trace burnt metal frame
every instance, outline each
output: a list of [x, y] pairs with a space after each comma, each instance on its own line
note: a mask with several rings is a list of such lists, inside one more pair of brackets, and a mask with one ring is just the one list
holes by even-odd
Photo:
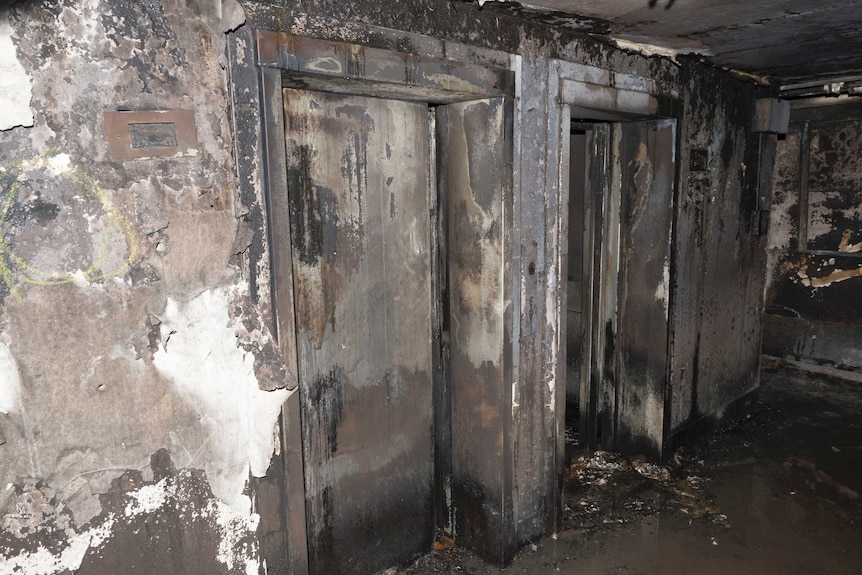
[[[662, 118], [676, 120], [678, 131], [682, 118], [682, 105], [678, 97], [659, 94], [653, 79], [562, 61], [553, 61], [551, 65], [551, 85], [559, 85], [556, 112], [558, 116], [558, 220], [555, 224], [557, 253], [553, 255], [560, 269], [557, 290], [558, 331], [556, 341], [556, 379], [566, 385], [566, 321], [567, 271], [570, 140], [570, 125], [575, 111], [586, 110], [603, 112], [613, 122]], [[584, 246], [584, 272], [589, 265], [591, 272], [583, 285], [583, 305], [581, 310], [584, 323], [581, 359], [580, 441], [596, 447], [596, 430], [600, 424], [593, 402], [603, 392], [608, 395], [616, 390], [592, 389], [600, 382], [592, 382], [591, 366], [595, 355], [602, 356], [606, 326], [602, 320], [617, 321], [617, 300], [619, 265], [619, 234], [611, 233], [619, 228], [619, 189], [609, 181], [591, 183], [601, 185], [605, 192], [603, 205], [592, 206], [591, 236]], [[620, 176], [613, 152], [618, 130], [612, 130], [610, 134], [593, 134], [594, 143], [604, 148], [596, 152], [601, 155], [610, 180], [618, 180]], [[558, 480], [562, 483], [564, 459], [565, 393], [556, 393]], [[674, 199], [671, 236], [670, 261], [675, 262], [675, 208], [679, 186], [680, 163], [676, 161], [673, 194]], [[670, 292], [668, 310], [668, 375], [672, 350], [673, 290]], [[670, 422], [670, 395], [665, 382], [663, 436], [667, 438]], [[614, 433], [616, 415], [604, 422], [603, 437]], [[680, 138], [677, 130], [674, 155], [680, 157]], [[675, 271], [671, 263], [671, 279]]]
[[[256, 29], [253, 34], [259, 94], [262, 144], [262, 169], [270, 266], [272, 277], [271, 305], [275, 332], [286, 363], [289, 377], [297, 378], [298, 366], [293, 298], [292, 249], [289, 228], [289, 209], [286, 202], [287, 176], [283, 112], [283, 87], [293, 87], [349, 94], [366, 95], [441, 104], [497, 97], [511, 97], [514, 92], [514, 74], [509, 70], [443, 60], [354, 44], [322, 40]], [[283, 448], [284, 488], [283, 506], [286, 518], [287, 571], [293, 574], [307, 574], [309, 569], [307, 544], [300, 390], [296, 390], [283, 406], [281, 439]], [[432, 277], [439, 277], [439, 266], [446, 258], [432, 247]], [[435, 376], [445, 378], [445, 367], [435, 366]], [[439, 316], [434, 329], [435, 338], [440, 332]], [[437, 381], [435, 387], [447, 387], [443, 381]], [[432, 197], [432, 208], [440, 208]], [[434, 294], [435, 300], [440, 299], [438, 289]], [[275, 189], [286, 193], [272, 193]]]

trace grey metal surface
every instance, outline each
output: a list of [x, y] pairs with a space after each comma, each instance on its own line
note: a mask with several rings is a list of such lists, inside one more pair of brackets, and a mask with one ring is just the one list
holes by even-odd
[[582, 301], [584, 312], [583, 339], [580, 343], [583, 361], [581, 372], [579, 431], [582, 444], [589, 449], [598, 449], [600, 429], [605, 442], [612, 441], [613, 390], [615, 386], [615, 359], [612, 345], [608, 346], [608, 335], [612, 342], [616, 312], [616, 300], [608, 301], [607, 291], [610, 287], [615, 291], [616, 271], [612, 268], [618, 257], [608, 258], [603, 247], [603, 240], [607, 235], [610, 212], [608, 205], [619, 201], [618, 191], [612, 194], [610, 190], [610, 124], [593, 125], [588, 143], [588, 162], [589, 193], [586, 197], [585, 247], [582, 271], [584, 282]]
[[350, 94], [357, 93], [424, 102], [452, 102], [468, 100], [489, 95], [502, 95], [512, 91], [512, 75], [503, 69], [447, 61], [396, 51], [340, 42], [334, 42], [265, 31], [257, 31], [258, 56], [261, 65], [287, 71], [286, 80], [291, 87]]
[[112, 160], [117, 161], [129, 161], [144, 158], [174, 157], [191, 155], [199, 153], [197, 132], [193, 110], [155, 110], [153, 111], [136, 111], [104, 112], [104, 125]]
[[447, 105], [439, 110], [438, 119], [446, 160], [441, 179], [445, 184], [448, 207], [448, 238], [450, 302], [449, 313], [451, 356], [450, 368], [453, 448], [452, 455], [452, 490], [456, 541], [485, 557], [498, 562], [506, 561], [513, 551], [512, 538], [514, 523], [512, 505], [511, 400], [510, 380], [511, 376], [509, 313], [511, 309], [511, 293], [506, 282], [509, 260], [509, 231], [511, 224], [511, 100], [492, 99]]
[[670, 258], [675, 170], [676, 125], [674, 120], [653, 120], [620, 124], [622, 132], [621, 161], [622, 165], [620, 283], [618, 348], [619, 360], [619, 379], [617, 383], [617, 430], [615, 448], [626, 453], [642, 453], [652, 457], [661, 457], [664, 444], [664, 410], [668, 357], [668, 318], [670, 291]]
[[[294, 386], [298, 385], [297, 349], [292, 255], [293, 251], [290, 233], [290, 210], [287, 185], [287, 162], [285, 144], [283, 96], [280, 71], [262, 68], [260, 72], [261, 90], [261, 111], [265, 154], [263, 158], [265, 183], [267, 193], [265, 197], [271, 272], [274, 278], [271, 294], [276, 335], [289, 379]], [[296, 392], [282, 408], [281, 433], [282, 447], [285, 454], [283, 460], [284, 476], [282, 488], [283, 495], [281, 506], [284, 510], [284, 537], [287, 548], [287, 561], [291, 574], [304, 575], [308, 570], [308, 561], [302, 444], [300, 394]], [[266, 546], [266, 550], [276, 555], [280, 552], [279, 547]]]
[[287, 164], [302, 415], [310, 573], [369, 573], [410, 558], [413, 554], [430, 549], [433, 533], [432, 502], [432, 397], [429, 172], [430, 137], [425, 105], [383, 99], [318, 93], [286, 89], [284, 95]]

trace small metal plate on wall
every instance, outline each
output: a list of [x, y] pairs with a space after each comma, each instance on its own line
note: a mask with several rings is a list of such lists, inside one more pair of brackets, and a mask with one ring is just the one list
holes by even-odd
[[196, 153], [198, 144], [193, 110], [168, 110], [166, 111], [119, 112], [104, 112], [105, 129], [109, 144], [112, 159], [116, 161], [126, 161], [147, 158], [172, 157], [192, 155]]

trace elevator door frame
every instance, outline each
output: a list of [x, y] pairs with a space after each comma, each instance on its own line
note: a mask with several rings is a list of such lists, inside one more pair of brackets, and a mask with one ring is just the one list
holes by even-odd
[[[262, 168], [272, 279], [271, 306], [274, 316], [274, 328], [286, 365], [287, 376], [295, 379], [297, 372], [297, 347], [294, 310], [289, 207], [286, 200], [287, 180], [282, 89], [293, 87], [326, 92], [397, 99], [439, 105], [495, 99], [507, 99], [511, 109], [511, 98], [514, 94], [514, 74], [508, 70], [431, 59], [394, 51], [257, 30], [255, 34], [257, 45], [258, 82], [261, 90], [261, 132], [263, 148]], [[304, 488], [300, 391], [296, 391], [283, 407], [281, 432], [283, 476], [284, 547], [288, 552], [287, 568], [290, 573], [305, 574], [309, 571]], [[441, 498], [435, 505], [435, 513], [451, 513], [452, 500]], [[432, 252], [433, 266], [445, 265], [446, 255]], [[441, 321], [438, 301], [434, 301], [436, 319], [435, 338]], [[433, 341], [434, 353], [446, 356], [439, 341]], [[440, 277], [439, 269], [432, 272], [432, 282]], [[434, 370], [445, 371], [445, 366], [438, 363]], [[439, 298], [439, 286], [434, 286], [434, 297]], [[435, 387], [446, 386], [445, 382], [435, 381]], [[439, 393], [435, 391], [435, 413]], [[435, 447], [435, 458], [441, 451]], [[511, 114], [508, 119], [511, 132]]]
[[[587, 142], [587, 159], [593, 161], [588, 176], [595, 191], [585, 193], [594, 200], [584, 225], [593, 227], [585, 236], [582, 316], [585, 336], [581, 343], [580, 412], [580, 444], [589, 449], [616, 447], [617, 416], [615, 403], [617, 392], [618, 352], [607, 337], [616, 333], [618, 319], [620, 263], [620, 215], [623, 169], [620, 165], [621, 125], [630, 122], [667, 119], [676, 121], [676, 140], [669, 152], [678, 159], [682, 111], [681, 100], [656, 93], [655, 82], [648, 78], [612, 72], [594, 67], [557, 61], [551, 65], [552, 81], [558, 82], [560, 98], [559, 211], [559, 246], [560, 278], [568, 277], [568, 229], [570, 154], [570, 132], [572, 121], [595, 122], [603, 128], [592, 132], [592, 142]], [[558, 300], [560, 306], [557, 363], [557, 381], [566, 382], [567, 314], [567, 281], [560, 281]], [[565, 392], [557, 395], [558, 459], [565, 462]], [[674, 256], [675, 207], [680, 165], [676, 163], [673, 169], [672, 205], [668, 206], [671, 231], [668, 258], [672, 263]], [[665, 388], [663, 398], [662, 437], [667, 439], [670, 395]], [[659, 445], [656, 451], [647, 455], [654, 458], [664, 458], [663, 445]], [[668, 323], [667, 363], [672, 353], [670, 327]], [[602, 401], [611, 412], [602, 415], [598, 406]], [[672, 293], [668, 308], [668, 318], [672, 317]], [[591, 155], [590, 144], [595, 146]]]

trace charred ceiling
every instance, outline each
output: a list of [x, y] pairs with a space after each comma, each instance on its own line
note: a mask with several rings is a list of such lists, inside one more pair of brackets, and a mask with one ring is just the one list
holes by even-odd
[[489, 2], [478, 0], [485, 10], [502, 11], [587, 33], [620, 46], [664, 55], [695, 54], [714, 64], [758, 77], [787, 89], [783, 95], [794, 96], [793, 88], [803, 85], [807, 91], [821, 94], [854, 93], [854, 88], [862, 76], [862, 0], [842, 0], [826, 3], [797, 0], [770, 1], [761, 0], [618, 0], [611, 2], [596, 0], [528, 0], [521, 2]]

